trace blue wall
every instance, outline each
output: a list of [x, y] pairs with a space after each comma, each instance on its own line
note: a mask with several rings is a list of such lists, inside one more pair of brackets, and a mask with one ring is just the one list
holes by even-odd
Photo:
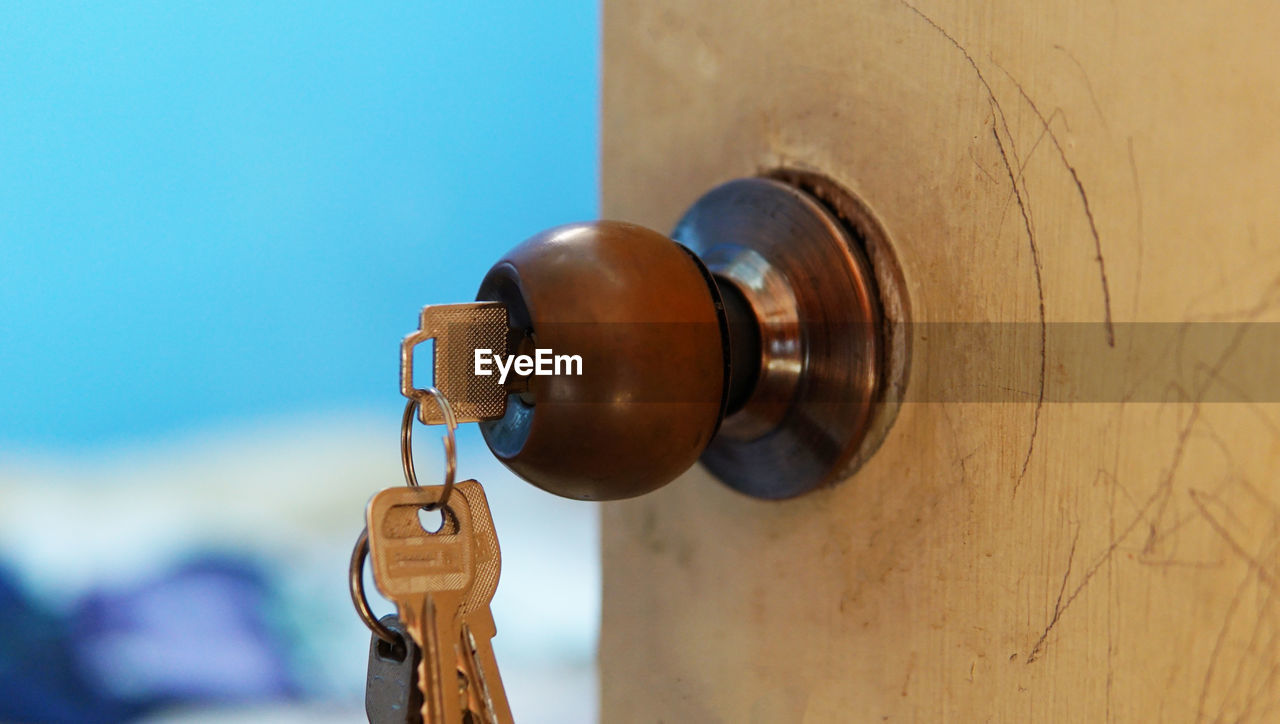
[[599, 59], [598, 10], [591, 2], [262, 3], [221, 1], [209, 3], [5, 3], [0, 14], [0, 447], [65, 449], [98, 446], [286, 413], [377, 408], [398, 420], [397, 347], [424, 303], [468, 300], [496, 255], [543, 227], [596, 215]]

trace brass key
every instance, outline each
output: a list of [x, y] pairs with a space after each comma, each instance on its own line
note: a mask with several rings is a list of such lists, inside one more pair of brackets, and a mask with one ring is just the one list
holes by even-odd
[[370, 556], [378, 589], [397, 606], [401, 622], [422, 651], [418, 680], [423, 692], [422, 720], [431, 724], [459, 724], [462, 720], [461, 683], [458, 677], [457, 662], [462, 659], [462, 610], [475, 578], [474, 535], [468, 499], [462, 495], [452, 495], [441, 512], [444, 519], [440, 529], [433, 533], [423, 529], [418, 512], [440, 500], [444, 486], [394, 487], [375, 494], [367, 509]]
[[432, 425], [444, 423], [443, 410], [429, 401], [426, 391], [415, 386], [413, 375], [414, 348], [421, 342], [434, 339], [433, 375], [435, 387], [449, 400], [458, 423], [503, 418], [507, 403], [507, 391], [496, 376], [475, 376], [474, 369], [476, 350], [487, 349], [504, 356], [508, 353], [511, 333], [508, 326], [508, 309], [498, 302], [470, 303], [426, 306], [421, 310], [418, 330], [404, 338], [401, 347], [401, 391], [404, 396], [419, 401], [419, 419], [425, 424]]
[[513, 719], [492, 647], [492, 640], [497, 632], [490, 605], [498, 586], [501, 564], [500, 549], [484, 490], [478, 482], [473, 480], [458, 484], [456, 491], [466, 498], [470, 510], [473, 535], [474, 584], [463, 606], [464, 623], [462, 629], [463, 666], [469, 676], [482, 719], [487, 724], [511, 724]]

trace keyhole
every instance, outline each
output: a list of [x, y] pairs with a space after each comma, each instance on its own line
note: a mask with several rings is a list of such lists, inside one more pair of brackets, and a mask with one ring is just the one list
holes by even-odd
[[418, 517], [420, 525], [424, 532], [431, 534], [437, 534], [442, 530], [445, 521], [443, 509], [437, 510], [429, 510], [424, 507], [418, 510]]

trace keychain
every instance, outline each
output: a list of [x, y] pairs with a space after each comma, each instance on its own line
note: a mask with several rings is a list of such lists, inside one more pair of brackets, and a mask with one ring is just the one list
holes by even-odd
[[[496, 630], [490, 606], [500, 575], [500, 551], [484, 489], [475, 479], [456, 484], [456, 419], [448, 398], [436, 388], [410, 388], [401, 426], [401, 456], [406, 485], [382, 490], [371, 499], [366, 512], [366, 524], [353, 551], [349, 573], [351, 595], [358, 614], [372, 630], [365, 707], [371, 724], [384, 722], [438, 724], [511, 724], [512, 718], [491, 644]], [[412, 458], [412, 424], [424, 399], [431, 398], [448, 430], [445, 437], [446, 469], [443, 486], [419, 486]], [[378, 619], [373, 616], [363, 589], [364, 558], [370, 559], [378, 590], [397, 605], [397, 615]], [[418, 513], [423, 510], [440, 512], [441, 526], [435, 531], [424, 530]]]

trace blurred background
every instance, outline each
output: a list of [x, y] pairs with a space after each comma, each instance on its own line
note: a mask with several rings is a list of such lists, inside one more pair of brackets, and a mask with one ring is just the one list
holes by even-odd
[[[398, 456], [398, 344], [423, 304], [470, 300], [485, 270], [503, 251], [542, 228], [597, 214], [598, 9], [592, 2], [283, 4], [221, 0], [216, 3], [6, 3], [0, 6], [0, 618], [0, 722], [361, 722], [369, 633], [353, 611], [345, 584], [348, 557], [370, 495], [402, 481]], [[494, 644], [518, 722], [567, 722], [595, 720], [594, 648], [598, 616], [597, 521], [594, 506], [554, 498], [515, 479], [496, 463], [472, 424], [460, 432], [460, 476], [485, 483], [503, 549], [503, 580], [493, 605], [500, 633]], [[418, 475], [433, 483], [442, 467], [438, 430], [416, 429]]]

